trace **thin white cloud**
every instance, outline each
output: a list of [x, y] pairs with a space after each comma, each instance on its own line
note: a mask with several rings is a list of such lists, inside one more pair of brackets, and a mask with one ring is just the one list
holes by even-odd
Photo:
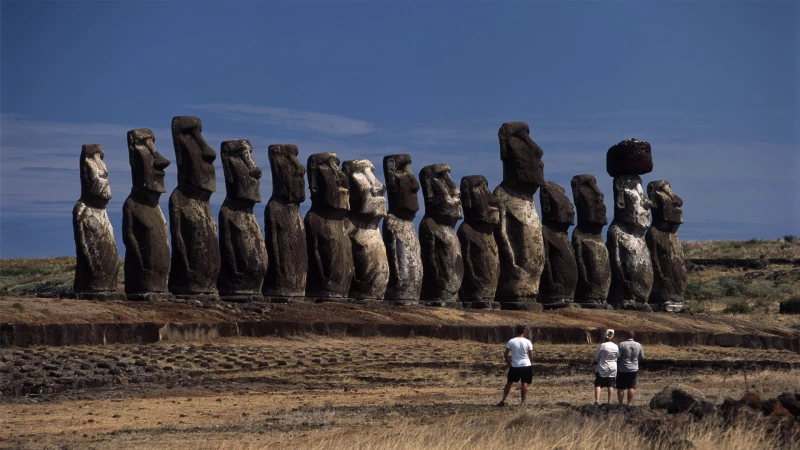
[[259, 123], [280, 127], [285, 129], [314, 132], [334, 136], [356, 136], [370, 134], [378, 129], [373, 123], [340, 115], [334, 114], [304, 111], [278, 107], [258, 106], [239, 104], [214, 103], [206, 104], [187, 105], [189, 108], [201, 111], [220, 114], [231, 120]]

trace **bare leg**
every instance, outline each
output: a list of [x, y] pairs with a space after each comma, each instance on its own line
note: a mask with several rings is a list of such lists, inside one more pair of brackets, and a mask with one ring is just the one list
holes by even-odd
[[607, 403], [610, 405], [614, 392], [614, 388], [609, 386], [608, 391]]
[[602, 387], [596, 386], [595, 389], [595, 403], [599, 403]]
[[[625, 390], [623, 389], [618, 389], [618, 392], [617, 390], [619, 404], [622, 404], [624, 401], [625, 394]], [[630, 401], [629, 402], [630, 404]]]
[[630, 405], [633, 403], [635, 395], [635, 389], [633, 388], [629, 388], [628, 391], [628, 397], [627, 404]]
[[526, 396], [528, 391], [528, 384], [523, 382], [522, 384], [521, 382], [521, 400], [520, 405], [524, 404], [526, 400]]
[[508, 381], [504, 387], [503, 397], [502, 398], [500, 402], [501, 403], [505, 401], [508, 395], [513, 384], [512, 382]]

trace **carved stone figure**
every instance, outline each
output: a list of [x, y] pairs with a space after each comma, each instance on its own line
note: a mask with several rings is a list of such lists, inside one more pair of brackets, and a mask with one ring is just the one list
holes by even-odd
[[464, 213], [464, 220], [459, 227], [457, 233], [460, 243], [464, 266], [464, 274], [459, 293], [460, 299], [464, 306], [476, 308], [492, 308], [499, 278], [500, 270], [498, 248], [492, 232], [499, 222], [499, 206], [496, 198], [489, 189], [487, 179], [481, 175], [472, 175], [461, 178], [461, 197]]
[[607, 172], [614, 177], [614, 218], [607, 232], [607, 245], [609, 252], [612, 275], [609, 297], [609, 302], [618, 308], [635, 309], [649, 311], [653, 309], [647, 304], [653, 282], [653, 272], [650, 253], [645, 242], [644, 233], [650, 223], [650, 214], [651, 202], [642, 189], [640, 175], [652, 170], [652, 161], [649, 143], [629, 138], [611, 147], [607, 154]]
[[502, 125], [498, 133], [501, 157], [503, 164], [503, 182], [493, 191], [500, 204], [500, 222], [494, 233], [498, 246], [500, 261], [500, 277], [495, 299], [502, 304], [503, 309], [524, 309], [541, 310], [541, 305], [536, 302], [539, 289], [539, 284], [544, 265], [544, 250], [541, 224], [533, 202], [533, 196], [540, 186], [544, 186], [543, 164], [542, 160], [543, 150], [531, 139], [528, 125], [522, 122], [509, 122]]
[[130, 163], [132, 174], [132, 190], [123, 205], [123, 241], [126, 249], [124, 263], [125, 291], [129, 300], [169, 300], [172, 296], [168, 290], [168, 282], [170, 267], [170, 251], [167, 222], [159, 205], [160, 195], [166, 191], [164, 183], [165, 169], [171, 163], [159, 153], [155, 145], [155, 137], [150, 129], [143, 128], [128, 131], [127, 136]]
[[411, 168], [411, 157], [407, 154], [386, 155], [383, 160], [383, 167], [388, 193], [388, 213], [383, 222], [383, 238], [386, 249], [389, 269], [389, 278], [385, 298], [400, 304], [411, 304], [418, 303], [422, 287], [423, 269], [419, 240], [413, 222], [419, 209], [418, 194], [420, 186]]
[[92, 299], [101, 300], [115, 298], [117, 289], [119, 260], [112, 227], [107, 214], [106, 206], [111, 197], [108, 173], [105, 165], [103, 148], [98, 144], [84, 144], [82, 148], [80, 160], [81, 195], [73, 209], [73, 228], [77, 259], [73, 289], [76, 297], [80, 299]]
[[571, 181], [574, 202], [577, 213], [577, 227], [573, 230], [571, 243], [574, 250], [577, 264], [578, 276], [574, 302], [581, 304], [582, 308], [603, 308], [607, 306], [607, 301], [611, 279], [611, 271], [608, 250], [601, 235], [603, 227], [607, 224], [606, 207], [604, 201], [604, 196], [597, 186], [595, 176], [588, 174], [574, 176]]
[[353, 259], [350, 240], [346, 231], [344, 219], [350, 207], [349, 200], [349, 186], [347, 178], [339, 168], [339, 159], [335, 153], [316, 153], [308, 157], [308, 179], [311, 196], [312, 205], [305, 217], [305, 227], [307, 239], [308, 269], [306, 296], [321, 299], [347, 297], [354, 272]]
[[242, 302], [260, 299], [262, 285], [268, 266], [268, 256], [260, 227], [253, 211], [255, 204], [261, 202], [260, 183], [262, 172], [257, 166], [252, 157], [253, 148], [249, 140], [230, 140], [222, 142], [220, 151], [226, 186], [226, 197], [219, 211], [219, 239], [221, 267], [217, 285], [220, 296], [223, 300]]
[[540, 282], [539, 301], [546, 304], [548, 308], [561, 307], [573, 303], [578, 278], [577, 267], [574, 251], [571, 245], [568, 230], [574, 224], [575, 211], [564, 189], [559, 185], [553, 182], [548, 182], [540, 191], [540, 199], [542, 211], [543, 239], [545, 258], [545, 264]]
[[425, 214], [420, 224], [419, 235], [423, 267], [423, 277], [421, 298], [428, 306], [444, 306], [458, 301], [458, 292], [463, 278], [464, 268], [460, 245], [455, 228], [456, 223], [462, 218], [460, 192], [450, 176], [450, 167], [446, 164], [434, 164], [423, 167], [419, 175], [425, 203]]
[[681, 245], [677, 233], [678, 228], [683, 222], [682, 199], [673, 192], [669, 182], [664, 180], [649, 182], [647, 189], [648, 195], [653, 204], [652, 211], [652, 223], [644, 236], [651, 255], [654, 276], [653, 287], [649, 298], [650, 304], [659, 309], [674, 312], [682, 310], [687, 281], [687, 275]]
[[204, 300], [218, 300], [216, 283], [219, 275], [221, 262], [216, 227], [209, 203], [210, 198], [216, 187], [214, 162], [217, 154], [206, 142], [201, 134], [202, 126], [199, 118], [188, 116], [175, 116], [172, 121], [172, 133], [178, 171], [178, 185], [169, 198], [170, 229], [172, 246], [172, 253], [169, 284], [169, 289], [177, 298], [188, 298]]
[[350, 209], [346, 217], [347, 231], [351, 241], [354, 266], [354, 276], [350, 286], [349, 297], [356, 299], [383, 299], [388, 282], [389, 270], [386, 252], [377, 223], [386, 215], [385, 186], [376, 178], [374, 165], [367, 159], [345, 161], [342, 166], [342, 170], [348, 178], [350, 197]]
[[295, 145], [287, 144], [269, 145], [268, 151], [272, 176], [273, 191], [265, 209], [265, 239], [270, 261], [262, 290], [264, 296], [270, 297], [273, 302], [287, 301], [292, 298], [304, 297], [308, 267], [308, 259], [305, 229], [299, 206], [305, 199], [305, 168], [298, 159], [298, 150]]

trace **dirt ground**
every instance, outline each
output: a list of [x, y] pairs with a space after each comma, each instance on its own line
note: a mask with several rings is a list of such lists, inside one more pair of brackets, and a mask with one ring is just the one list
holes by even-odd
[[[423, 427], [499, 422], [520, 409], [516, 406], [496, 408], [505, 378], [501, 345], [419, 338], [404, 339], [384, 338], [368, 339], [309, 336], [286, 339], [228, 338], [215, 341], [133, 346], [14, 348], [0, 350], [0, 391], [7, 392], [0, 399], [0, 448], [259, 448], [308, 448], [341, 434], [375, 432], [408, 425]], [[652, 396], [671, 383], [680, 382], [703, 391], [713, 403], [720, 403], [728, 396], [739, 398], [747, 390], [759, 392], [763, 398], [800, 390], [800, 354], [787, 351], [736, 348], [647, 346], [646, 357], [661, 363], [640, 371], [637, 404], [647, 404]], [[535, 376], [526, 410], [544, 412], [593, 402], [593, 345], [535, 345]], [[66, 387], [60, 392], [17, 395], [9, 387], [24, 388], [26, 380], [44, 375]], [[718, 365], [723, 362], [751, 363], [745, 372]], [[793, 369], [763, 369], [767, 362], [795, 365]], [[510, 398], [515, 405], [519, 395], [515, 390]], [[694, 365], [678, 364], [690, 360]], [[752, 366], [757, 360], [762, 368]]]

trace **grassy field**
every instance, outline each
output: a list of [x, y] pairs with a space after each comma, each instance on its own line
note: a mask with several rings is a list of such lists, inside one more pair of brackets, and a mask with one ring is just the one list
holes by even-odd
[[682, 249], [686, 258], [758, 258], [762, 255], [766, 258], [783, 258], [796, 259], [800, 258], [800, 237], [788, 235], [783, 238], [772, 240], [767, 240], [755, 238], [748, 240], [726, 240], [704, 241], [682, 241]]
[[[213, 342], [173, 345], [78, 347], [41, 349], [5, 355], [17, 358], [47, 354], [52, 360], [102, 362], [113, 356], [124, 362], [146, 355], [160, 365], [174, 365], [175, 376], [150, 383], [120, 383], [114, 386], [23, 398], [0, 398], [0, 448], [146, 448], [229, 449], [284, 448], [497, 449], [506, 447], [581, 449], [612, 448], [667, 448], [667, 443], [645, 437], [611, 414], [598, 420], [581, 416], [574, 408], [593, 402], [592, 361], [595, 345], [535, 345], [535, 376], [526, 406], [517, 406], [519, 391], [513, 390], [506, 408], [496, 408], [505, 378], [501, 345], [422, 338], [337, 338], [312, 336], [289, 339], [224, 339]], [[800, 390], [800, 370], [755, 370], [747, 373], [677, 367], [640, 373], [636, 404], [647, 405], [654, 394], [675, 381], [702, 391], [708, 400], [719, 405], [727, 396], [738, 398], [748, 389], [766, 398]], [[777, 449], [778, 439], [755, 426], [726, 429], [717, 421], [709, 420], [679, 428], [679, 434], [700, 449]], [[648, 346], [645, 350], [649, 359], [736, 361], [757, 360], [800, 362], [800, 355], [788, 351], [724, 349], [717, 347], [692, 347]], [[229, 361], [233, 366], [254, 361], [267, 364], [253, 369], [222, 369]], [[179, 375], [185, 364], [191, 376]], [[193, 366], [200, 359], [212, 365]]]

